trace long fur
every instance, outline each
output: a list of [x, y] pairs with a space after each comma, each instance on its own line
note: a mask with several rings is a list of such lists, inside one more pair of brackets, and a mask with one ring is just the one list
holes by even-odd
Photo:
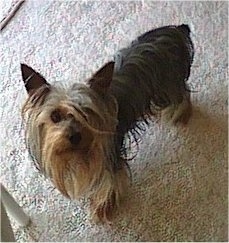
[[118, 118], [119, 122], [117, 130], [118, 135], [117, 148], [124, 157], [126, 157], [129, 149], [128, 142], [125, 138], [126, 133], [130, 135], [137, 145], [141, 137], [141, 133], [145, 131], [145, 125], [147, 125], [149, 117], [158, 111], [170, 106], [178, 106], [188, 94], [187, 93], [189, 90], [186, 82], [189, 76], [194, 53], [193, 44], [190, 37], [190, 29], [186, 24], [179, 26], [168, 26], [159, 28], [148, 32], [142, 35], [132, 42], [130, 46], [118, 52], [115, 58], [115, 70], [113, 80], [111, 84], [110, 92], [117, 100], [119, 109]]
[[[162, 110], [168, 109], [169, 117], [176, 110], [180, 111], [174, 116], [177, 121], [182, 117], [186, 119], [186, 112], [188, 119], [191, 107], [188, 87], [186, 82], [189, 76], [194, 53], [193, 46], [190, 36], [190, 31], [187, 25], [180, 26], [167, 26], [147, 32], [139, 37], [128, 47], [119, 51], [115, 57], [115, 69], [113, 74], [114, 62], [110, 62], [102, 68], [85, 84], [76, 84], [67, 88], [51, 85], [38, 73], [26, 65], [22, 63], [22, 76], [29, 96], [25, 104], [22, 112], [27, 125], [26, 134], [26, 140], [29, 151], [36, 165], [46, 176], [50, 177], [53, 183], [63, 195], [75, 199], [81, 196], [88, 196], [92, 202], [92, 214], [96, 215], [101, 219], [107, 219], [109, 215], [118, 204], [125, 191], [128, 184], [128, 152], [134, 145], [138, 146], [142, 134], [145, 130], [151, 116]], [[68, 138], [72, 131], [71, 126], [72, 122], [79, 129], [82, 138], [78, 146], [73, 146]], [[58, 109], [63, 119], [59, 122], [52, 121], [52, 113]]]

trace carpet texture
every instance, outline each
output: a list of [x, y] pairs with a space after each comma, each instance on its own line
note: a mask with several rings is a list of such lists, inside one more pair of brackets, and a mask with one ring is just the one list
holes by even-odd
[[[178, 241], [227, 241], [228, 213], [227, 167], [228, 91], [227, 75], [228, 61], [228, 2], [181, 2], [125, 1], [33, 1], [27, 0], [14, 18], [1, 34], [2, 43], [0, 53], [1, 60], [0, 105], [1, 181], [24, 209], [31, 217], [32, 223], [27, 229], [21, 228], [12, 220], [14, 231], [18, 241]], [[198, 91], [192, 94], [194, 113], [188, 125], [184, 127], [175, 127], [162, 122], [151, 122], [136, 158], [129, 163], [133, 174], [132, 185], [126, 193], [126, 198], [110, 226], [95, 225], [89, 221], [87, 208], [88, 202], [83, 199], [78, 202], [70, 201], [62, 196], [52, 185], [37, 172], [28, 156], [24, 140], [24, 129], [20, 114], [21, 107], [26, 98], [26, 93], [21, 79], [20, 63], [24, 62], [41, 72], [51, 84], [54, 81], [71, 83], [77, 80], [82, 82], [98, 68], [111, 58], [116, 51], [126, 45], [138, 35], [150, 29], [164, 25], [189, 23], [196, 52], [189, 82], [192, 90]]]

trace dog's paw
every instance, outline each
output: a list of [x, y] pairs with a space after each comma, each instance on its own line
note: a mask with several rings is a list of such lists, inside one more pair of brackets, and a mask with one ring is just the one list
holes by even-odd
[[181, 103], [176, 111], [175, 111], [172, 119], [174, 124], [181, 124], [186, 125], [188, 122], [192, 114], [192, 106], [190, 102], [191, 101], [185, 100], [183, 100], [185, 101]]
[[109, 199], [103, 203], [99, 205], [95, 202], [92, 201], [91, 206], [92, 218], [91, 218], [93, 222], [98, 223], [102, 223], [111, 224], [112, 217], [115, 210], [116, 210], [117, 206], [115, 202], [115, 195], [113, 192], [110, 198], [109, 196]]
[[172, 106], [168, 107], [162, 111], [162, 115], [163, 119], [164, 120], [169, 123], [174, 125], [181, 124], [186, 125], [188, 122], [192, 114], [192, 106], [190, 101], [186, 99], [184, 99], [182, 103], [181, 103], [177, 106]]
[[[129, 183], [129, 178], [125, 167], [123, 165], [123, 168], [114, 173], [113, 178], [106, 181], [108, 183], [103, 183], [101, 187], [91, 196], [91, 211], [92, 219], [95, 223], [96, 222], [110, 223], [113, 217], [114, 213], [117, 209], [118, 208]], [[108, 179], [110, 174], [108, 173], [107, 172]]]

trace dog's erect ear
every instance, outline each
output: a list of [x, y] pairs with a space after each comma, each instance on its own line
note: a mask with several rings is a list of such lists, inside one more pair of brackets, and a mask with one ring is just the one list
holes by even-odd
[[41, 75], [30, 67], [25, 64], [21, 64], [21, 68], [22, 76], [24, 83], [26, 89], [29, 94], [34, 93], [32, 92], [44, 85], [50, 86], [49, 85], [42, 75]]
[[106, 64], [95, 73], [89, 81], [89, 84], [91, 88], [98, 92], [102, 94], [105, 94], [107, 90], [110, 86], [113, 77], [114, 67], [115, 63], [113, 62], [109, 62]]

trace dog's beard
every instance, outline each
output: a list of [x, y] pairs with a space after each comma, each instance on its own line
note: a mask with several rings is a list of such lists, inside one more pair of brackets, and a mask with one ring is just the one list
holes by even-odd
[[[46, 141], [53, 141], [49, 143], [46, 142], [44, 147], [41, 150], [46, 152], [42, 154], [42, 159], [44, 168], [44, 172], [51, 180], [57, 189], [64, 195], [73, 199], [77, 199], [82, 196], [85, 197], [90, 197], [96, 194], [96, 203], [98, 204], [108, 198], [112, 197], [111, 192], [112, 192], [113, 184], [112, 168], [110, 167], [111, 163], [110, 159], [107, 153], [110, 148], [107, 147], [108, 142], [104, 139], [103, 143], [100, 138], [94, 141], [89, 151], [81, 153], [73, 151], [66, 146], [64, 149], [65, 140], [59, 139], [48, 139], [48, 136]], [[116, 196], [118, 200], [118, 195], [116, 195]]]
[[84, 195], [89, 188], [90, 183], [91, 179], [90, 167], [84, 159], [85, 158], [78, 153], [76, 154], [69, 152], [56, 153], [55, 149], [50, 148], [47, 153], [47, 158], [45, 158], [45, 172], [51, 179], [53, 183], [60, 192], [64, 195], [68, 197], [76, 199], [77, 198]]

